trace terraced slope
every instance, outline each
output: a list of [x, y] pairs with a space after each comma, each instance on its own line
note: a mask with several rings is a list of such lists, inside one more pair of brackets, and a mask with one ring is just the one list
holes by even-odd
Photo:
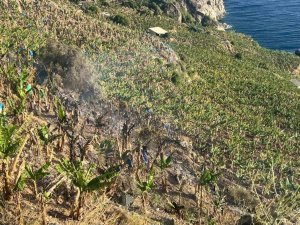
[[[55, 168], [60, 158], [68, 156], [74, 146], [74, 158], [79, 155], [84, 167], [92, 161], [99, 166], [98, 171], [104, 171], [98, 158], [98, 151], [91, 150], [86, 159], [72, 141], [71, 130], [87, 143], [95, 134], [99, 143], [92, 144], [98, 149], [101, 141], [111, 140], [115, 163], [120, 161], [125, 168], [127, 162], [121, 155], [131, 153], [138, 163], [141, 157], [135, 150], [143, 143], [149, 144], [151, 161], [159, 169], [158, 156], [164, 147], [166, 155], [175, 152], [173, 165], [163, 173], [155, 173], [155, 186], [148, 194], [148, 210], [155, 215], [131, 216], [116, 203], [122, 188], [117, 184], [131, 182], [135, 201], [131, 210], [144, 215], [141, 202], [144, 198], [137, 189], [137, 180], [149, 178], [149, 168], [134, 168], [137, 172], [130, 176], [126, 169], [121, 171], [115, 186], [105, 193], [109, 201], [99, 193], [86, 197], [90, 205], [84, 212], [80, 223], [98, 223], [90, 219], [97, 214], [104, 225], [111, 214], [115, 218], [106, 223], [113, 224], [119, 221], [136, 224], [139, 219], [145, 222], [150, 220], [165, 221], [173, 219], [180, 224], [187, 223], [199, 223], [234, 224], [243, 214], [250, 213], [262, 224], [279, 224], [284, 221], [299, 222], [299, 163], [300, 91], [290, 83], [291, 73], [300, 63], [300, 59], [288, 53], [272, 51], [262, 48], [250, 38], [237, 33], [217, 31], [212, 27], [205, 27], [195, 24], [180, 24], [175, 20], [164, 15], [154, 15], [150, 9], [145, 8], [131, 9], [115, 3], [91, 3], [81, 6], [64, 0], [21, 3], [21, 1], [13, 1], [8, 4], [0, 3], [0, 76], [0, 100], [5, 106], [8, 124], [14, 124], [21, 129], [14, 138], [19, 139], [20, 132], [26, 138], [26, 130], [36, 133], [43, 123], [52, 123], [54, 135], [60, 136], [49, 146], [54, 152], [49, 181], [59, 175]], [[57, 190], [48, 204], [47, 220], [59, 223], [75, 223], [68, 220], [66, 208], [71, 207], [65, 198], [63, 204], [57, 203], [61, 191]], [[32, 124], [28, 125], [25, 120], [32, 110], [31, 102], [35, 101], [23, 89], [30, 85], [47, 90], [48, 101], [38, 100], [39, 106], [45, 104], [45, 110], [35, 114]], [[22, 204], [28, 206], [24, 217], [25, 221], [43, 221], [37, 214], [39, 201], [33, 198], [30, 190], [35, 188], [28, 179]], [[79, 125], [74, 127], [59, 119], [57, 100], [55, 96], [62, 100], [64, 109], [80, 106]], [[1, 217], [5, 224], [14, 224], [14, 217], [21, 218], [20, 211], [14, 210], [14, 203], [1, 200]], [[42, 153], [31, 163], [33, 145], [26, 144], [24, 154], [19, 155], [24, 162], [16, 162], [20, 169], [25, 162], [37, 169], [46, 161]], [[160, 26], [169, 31], [169, 37], [161, 38], [148, 34], [147, 29], [153, 26]], [[123, 137], [124, 125], [136, 124], [132, 136], [128, 139]], [[166, 174], [173, 194], [165, 193], [160, 177]], [[96, 113], [103, 114], [107, 121], [105, 128], [97, 128]], [[121, 15], [130, 21], [126, 26], [112, 22], [115, 15]], [[177, 172], [186, 179], [182, 188], [176, 186], [175, 176]], [[180, 211], [166, 202], [177, 202], [178, 196], [186, 210]], [[96, 123], [84, 128], [85, 119], [92, 116]], [[1, 173], [5, 174], [6, 154], [0, 154], [3, 167]], [[194, 196], [194, 187], [198, 184], [204, 188]], [[205, 179], [205, 174], [218, 175], [216, 180]], [[121, 154], [119, 143], [122, 136], [127, 148], [122, 145]], [[12, 154], [7, 162], [19, 159], [16, 154]], [[75, 190], [68, 182], [65, 189], [71, 192]], [[107, 206], [107, 210], [97, 208], [100, 202]], [[42, 76], [46, 76], [45, 83], [37, 83]], [[43, 189], [50, 183], [46, 180], [39, 189]], [[55, 109], [47, 110], [48, 104]], [[79, 102], [72, 106], [71, 101]], [[58, 206], [59, 212], [53, 212]]]

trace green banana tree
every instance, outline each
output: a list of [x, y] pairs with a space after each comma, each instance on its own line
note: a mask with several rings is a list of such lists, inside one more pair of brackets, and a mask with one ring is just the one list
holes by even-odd
[[32, 180], [34, 188], [34, 192], [37, 199], [38, 199], [38, 195], [37, 182], [42, 179], [48, 175], [49, 175], [49, 173], [45, 171], [49, 168], [50, 164], [51, 163], [47, 163], [43, 165], [39, 168], [40, 169], [34, 170], [31, 166], [27, 165], [26, 164], [25, 170], [26, 168], [27, 175], [30, 180]]
[[29, 138], [28, 134], [21, 139], [21, 137], [15, 137], [18, 130], [16, 126], [10, 125], [5, 126], [0, 126], [0, 159], [2, 159], [2, 170], [4, 174], [4, 183], [3, 192], [5, 200], [9, 200], [12, 195], [12, 190], [14, 186], [14, 181], [13, 177], [16, 171], [18, 162], [22, 151], [24, 148], [26, 143]]
[[166, 170], [169, 166], [170, 167], [172, 160], [173, 153], [171, 154], [167, 157], [165, 157], [165, 156], [161, 151], [160, 155], [160, 159], [159, 166], [161, 170], [162, 176], [162, 185], [163, 189], [167, 192], [167, 187]]
[[50, 162], [52, 161], [52, 150], [49, 149], [49, 146], [53, 141], [61, 136], [60, 134], [56, 135], [52, 135], [49, 130], [48, 126], [44, 125], [39, 128], [38, 129], [38, 135], [43, 144], [45, 151], [46, 151], [47, 161]]
[[[212, 171], [208, 170], [204, 170], [200, 177], [198, 178], [197, 182], [197, 186], [195, 190], [196, 197], [197, 201], [197, 205], [199, 208], [199, 224], [201, 224], [202, 223], [201, 218], [202, 215], [201, 215], [203, 204], [203, 187], [205, 187], [212, 183], [216, 182], [216, 180], [219, 175], [219, 173], [215, 173]], [[200, 200], [199, 197], [199, 188], [200, 190]]]
[[26, 70], [22, 70], [20, 74], [13, 76], [13, 78], [11, 80], [11, 84], [13, 84], [13, 90], [15, 94], [10, 97], [8, 97], [7, 102], [12, 113], [19, 119], [19, 116], [22, 115], [26, 107], [26, 102], [27, 95], [31, 90], [32, 89], [28, 90], [26, 87], [26, 82], [28, 78], [29, 75], [27, 71]]
[[55, 110], [56, 108], [55, 112], [58, 120], [59, 122], [60, 123], [64, 123], [66, 120], [66, 114], [65, 110], [63, 106], [57, 97], [56, 96], [54, 100]]
[[62, 136], [58, 147], [61, 152], [65, 143], [65, 141], [66, 135], [63, 130], [63, 126], [67, 121], [67, 115], [65, 110], [62, 104], [58, 98], [56, 96], [54, 99], [55, 113], [58, 120], [58, 125], [59, 135], [61, 135]]
[[2, 127], [6, 125], [7, 121], [7, 117], [5, 112], [1, 112], [3, 113], [0, 113], [0, 126], [2, 126]]
[[138, 184], [137, 182], [137, 187], [141, 190], [142, 194], [142, 201], [145, 214], [147, 212], [146, 207], [146, 202], [147, 194], [154, 186], [154, 178], [155, 172], [153, 168], [151, 168], [147, 175], [146, 181], [141, 181], [137, 175]]
[[[33, 170], [32, 166], [26, 165], [25, 167], [25, 171], [21, 174], [17, 180], [14, 191], [17, 191], [18, 195], [18, 200], [17, 202], [20, 216], [20, 220], [18, 221], [22, 221], [22, 211], [20, 205], [20, 193], [24, 188], [26, 180], [32, 180], [34, 189], [34, 193], [37, 200], [39, 201], [42, 218], [42, 224], [45, 225], [47, 224], [46, 213], [45, 200], [47, 197], [46, 192], [43, 191], [39, 193], [37, 187], [37, 183], [40, 179], [41, 180], [50, 174], [51, 173], [45, 172], [49, 169], [50, 163], [46, 163], [36, 170]], [[18, 223], [21, 224], [23, 223]]]
[[7, 100], [8, 104], [10, 109], [13, 114], [13, 115], [17, 116], [23, 113], [23, 112], [25, 108], [26, 102], [26, 100], [23, 95], [22, 97], [16, 98], [9, 97]]
[[17, 208], [19, 216], [17, 223], [21, 225], [24, 224], [23, 213], [22, 214], [21, 199], [21, 192], [24, 190], [26, 178], [26, 172], [23, 172], [24, 167], [25, 163], [25, 161], [24, 160], [20, 167], [22, 169], [19, 172], [19, 173], [16, 180], [17, 180], [14, 188], [14, 192], [18, 193], [17, 194]]
[[104, 189], [110, 185], [115, 177], [118, 175], [118, 171], [115, 169], [108, 169], [102, 174], [98, 176], [92, 178], [92, 174], [95, 167], [95, 164], [90, 164], [87, 169], [84, 168], [81, 161], [76, 161], [73, 163], [63, 158], [56, 167], [57, 171], [67, 177], [77, 189], [77, 194], [74, 201], [70, 216], [74, 219], [78, 220], [80, 216], [80, 211], [83, 204], [84, 196], [86, 193], [96, 191], [94, 190]]

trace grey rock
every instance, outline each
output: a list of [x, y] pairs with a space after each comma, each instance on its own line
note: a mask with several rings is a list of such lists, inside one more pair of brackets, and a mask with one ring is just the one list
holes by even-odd
[[123, 194], [122, 197], [122, 205], [126, 207], [127, 208], [129, 208], [133, 201], [133, 196], [132, 196], [128, 194]]
[[174, 219], [165, 218], [164, 220], [163, 218], [162, 224], [165, 225], [175, 225], [175, 223]]
[[225, 14], [224, 0], [181, 0], [181, 6], [195, 17], [195, 19], [201, 22], [204, 17], [208, 16], [211, 20], [216, 21], [222, 18]]
[[250, 215], [244, 215], [237, 221], [236, 225], [253, 225], [255, 224], [254, 221], [253, 217]]
[[300, 49], [297, 49], [295, 52], [296, 55], [300, 57]]

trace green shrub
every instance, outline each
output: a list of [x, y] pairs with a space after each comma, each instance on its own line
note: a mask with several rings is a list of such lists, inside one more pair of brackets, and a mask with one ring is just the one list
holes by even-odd
[[119, 15], [112, 16], [111, 19], [113, 22], [124, 26], [128, 26], [129, 25], [129, 21], [128, 18], [123, 15], [117, 14]]
[[109, 6], [109, 2], [108, 2], [105, 0], [98, 0], [98, 4], [102, 6]]
[[154, 11], [155, 15], [161, 15], [163, 12], [161, 8], [158, 6], [160, 5], [158, 5], [154, 2], [152, 2], [148, 4], [148, 7]]
[[97, 6], [93, 4], [86, 4], [82, 6], [82, 10], [86, 13], [94, 14], [98, 13], [99, 10]]
[[185, 61], [189, 60], [188, 59], [188, 56], [184, 53], [180, 52], [179, 54], [180, 60]]
[[205, 15], [205, 17], [204, 15], [201, 21], [202, 26], [209, 27], [207, 26], [212, 26], [216, 25], [216, 20], [215, 22], [212, 18], [211, 20], [211, 17]]
[[141, 6], [139, 3], [133, 0], [130, 0], [122, 2], [122, 6], [123, 6], [134, 9], [139, 9]]
[[79, 0], [68, 0], [71, 2], [77, 4], [81, 1]]
[[235, 58], [241, 60], [242, 58], [242, 54], [240, 53], [236, 53], [235, 56]]
[[180, 84], [182, 77], [181, 73], [180, 73], [176, 71], [172, 74], [171, 81], [174, 85], [176, 85]]
[[200, 28], [196, 25], [190, 25], [188, 29], [190, 32], [199, 32], [200, 30]]
[[101, 142], [99, 146], [99, 150], [102, 152], [109, 153], [113, 151], [114, 144], [111, 140], [107, 139], [106, 139], [102, 141]]
[[191, 14], [187, 12], [185, 12], [182, 18], [182, 22], [187, 23], [193, 23], [195, 20]]

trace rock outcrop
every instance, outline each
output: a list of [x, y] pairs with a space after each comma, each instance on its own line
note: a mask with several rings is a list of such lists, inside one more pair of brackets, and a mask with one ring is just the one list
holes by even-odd
[[201, 22], [204, 17], [209, 17], [211, 20], [216, 21], [220, 19], [224, 16], [225, 12], [224, 1], [222, 0], [181, 0], [181, 6], [191, 13], [193, 15], [196, 20]]
[[179, 1], [174, 1], [173, 3], [165, 5], [165, 7], [164, 12], [168, 15], [177, 18], [179, 22], [182, 22], [184, 18], [183, 18], [186, 13], [183, 12], [188, 12], [195, 20], [202, 23], [215, 24], [216, 24], [217, 21], [223, 17], [225, 13], [224, 0], [177, 0]]

